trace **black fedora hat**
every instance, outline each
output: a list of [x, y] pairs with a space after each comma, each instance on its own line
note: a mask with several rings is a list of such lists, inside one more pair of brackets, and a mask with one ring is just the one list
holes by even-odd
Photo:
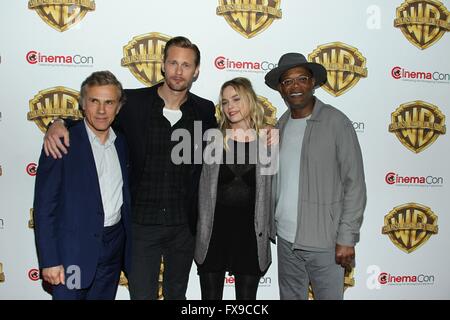
[[315, 88], [322, 86], [327, 80], [327, 72], [324, 66], [320, 64], [312, 62], [308, 62], [304, 55], [297, 53], [286, 53], [279, 59], [278, 66], [266, 74], [265, 79], [265, 83], [271, 88], [278, 91], [279, 80], [283, 73], [292, 68], [297, 67], [302, 67], [306, 68], [310, 70], [315, 80]]

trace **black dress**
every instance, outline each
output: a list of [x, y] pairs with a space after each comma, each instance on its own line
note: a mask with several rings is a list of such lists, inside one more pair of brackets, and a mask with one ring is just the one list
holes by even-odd
[[[238, 142], [231, 140], [229, 142], [230, 150], [224, 150], [224, 162], [220, 166], [217, 189], [217, 197], [214, 218], [213, 230], [207, 255], [203, 264], [198, 267], [198, 273], [227, 271], [231, 274], [256, 275], [260, 277], [262, 273], [259, 267], [257, 252], [257, 247], [254, 222], [255, 214], [255, 192], [256, 180], [255, 176], [256, 142]], [[238, 148], [245, 149], [245, 154], [237, 152]], [[228, 159], [232, 161], [227, 161], [227, 153]]]

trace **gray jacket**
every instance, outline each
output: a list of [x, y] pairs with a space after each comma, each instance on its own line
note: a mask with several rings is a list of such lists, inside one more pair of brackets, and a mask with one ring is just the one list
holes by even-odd
[[[317, 97], [311, 117], [307, 122], [302, 148], [300, 163], [300, 178], [299, 187], [297, 229], [293, 248], [306, 249], [327, 249], [334, 248], [336, 244], [348, 246], [354, 246], [359, 240], [359, 234], [366, 202], [366, 190], [362, 157], [359, 143], [351, 121], [339, 110], [322, 102]], [[280, 130], [280, 143], [282, 143], [282, 138], [287, 121], [291, 115], [289, 108], [279, 120], [277, 126]]]
[[[272, 190], [272, 175], [261, 175], [262, 164], [258, 161], [256, 165], [256, 181], [255, 204], [255, 217], [254, 224], [255, 230], [249, 230], [249, 232], [254, 232], [257, 240], [257, 250], [259, 266], [261, 271], [265, 271], [269, 266], [271, 262], [270, 234], [274, 227], [272, 224], [274, 221], [274, 208], [271, 194]], [[202, 264], [206, 258], [213, 228], [214, 218], [214, 213], [216, 202], [218, 180], [220, 164], [216, 163], [212, 164], [203, 164], [199, 185], [199, 214], [197, 226], [195, 253], [195, 260], [197, 264]], [[218, 158], [222, 159], [222, 154]]]

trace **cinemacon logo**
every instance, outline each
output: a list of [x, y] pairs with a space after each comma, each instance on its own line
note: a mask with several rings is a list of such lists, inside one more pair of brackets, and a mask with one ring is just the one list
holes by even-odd
[[433, 284], [435, 279], [434, 275], [426, 275], [422, 274], [416, 275], [393, 275], [389, 273], [385, 272], [381, 272], [378, 277], [378, 282], [382, 285], [426, 285]]
[[414, 71], [408, 70], [399, 66], [395, 66], [391, 71], [391, 76], [395, 79], [399, 80], [401, 79], [408, 80], [412, 80], [435, 81], [439, 81], [450, 82], [450, 73], [442, 73], [437, 71], [433, 72], [423, 71]]
[[37, 172], [37, 167], [38, 167], [36, 163], [29, 163], [26, 167], [26, 172], [31, 176], [36, 176]]
[[238, 71], [249, 72], [267, 72], [271, 70], [277, 66], [277, 64], [272, 62], [264, 61], [261, 62], [257, 61], [249, 61], [233, 60], [223, 56], [218, 56], [214, 61], [215, 67], [220, 70]]
[[[272, 282], [271, 277], [261, 277], [259, 281], [259, 287], [263, 287], [270, 286]], [[234, 276], [232, 275], [226, 275], [224, 279], [224, 285], [227, 286], [234, 286], [236, 281]]]
[[437, 177], [429, 175], [430, 176], [403, 176], [398, 174], [394, 172], [388, 172], [385, 177], [385, 182], [390, 185], [417, 186], [441, 186], [445, 183], [443, 177]]
[[78, 54], [72, 55], [59, 55], [45, 54], [39, 51], [31, 50], [26, 55], [26, 59], [29, 64], [36, 65], [36, 64], [41, 65], [62, 65], [71, 66], [69, 65], [78, 66], [92, 66], [94, 63], [94, 58], [91, 56], [83, 56]]
[[435, 281], [435, 275], [429, 275], [421, 273], [419, 274], [392, 274], [388, 272], [383, 271], [380, 266], [376, 265], [371, 265], [367, 267], [367, 272], [369, 275], [366, 281], [366, 285], [369, 290], [378, 290], [385, 286], [390, 286], [395, 285], [399, 286], [404, 285], [434, 285]]

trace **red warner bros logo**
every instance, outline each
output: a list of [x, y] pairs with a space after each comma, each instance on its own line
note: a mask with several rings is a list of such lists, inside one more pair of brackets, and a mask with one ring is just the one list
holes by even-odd
[[88, 11], [95, 11], [95, 1], [91, 0], [29, 0], [28, 7], [31, 10], [35, 10], [44, 22], [56, 30], [63, 32], [67, 30], [82, 20]]

